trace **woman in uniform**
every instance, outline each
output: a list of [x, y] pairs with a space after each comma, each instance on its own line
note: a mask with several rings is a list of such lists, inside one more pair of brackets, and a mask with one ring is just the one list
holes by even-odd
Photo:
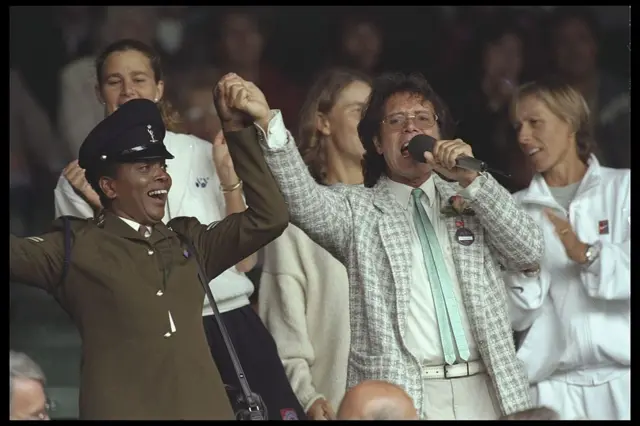
[[[70, 315], [80, 331], [83, 343], [80, 401], [80, 419], [230, 419], [234, 417], [219, 373], [209, 351], [201, 317], [204, 292], [197, 275], [196, 257], [200, 260], [207, 276], [212, 279], [283, 233], [288, 221], [287, 207], [262, 157], [255, 128], [241, 116], [220, 103], [218, 109], [236, 171], [244, 186], [248, 209], [211, 224], [202, 224], [195, 218], [175, 217], [165, 225], [162, 221], [172, 180], [166, 171], [166, 160], [173, 158], [164, 145], [165, 128], [157, 106], [147, 99], [134, 99], [120, 106], [90, 133], [80, 150], [79, 161], [92, 188], [99, 195], [104, 211], [95, 219], [73, 219], [68, 231], [59, 219], [51, 232], [37, 237], [10, 238], [10, 274], [12, 280], [42, 288], [51, 293]], [[191, 252], [180, 242], [179, 233], [196, 248], [196, 253]], [[222, 81], [220, 99], [227, 99], [228, 88]], [[70, 256], [66, 257], [67, 241], [71, 241]]]

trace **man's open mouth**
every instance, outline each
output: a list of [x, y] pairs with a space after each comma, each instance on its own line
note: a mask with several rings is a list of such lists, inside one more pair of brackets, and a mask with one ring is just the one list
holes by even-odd
[[411, 156], [409, 155], [411, 155], [408, 149], [409, 143], [409, 141], [406, 142], [406, 143], [401, 146], [400, 152], [402, 156], [406, 158]]

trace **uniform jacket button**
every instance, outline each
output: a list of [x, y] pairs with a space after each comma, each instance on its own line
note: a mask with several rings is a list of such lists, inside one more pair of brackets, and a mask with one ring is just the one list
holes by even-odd
[[148, 250], [148, 255], [153, 255], [154, 253], [154, 251], [152, 250]]
[[162, 290], [158, 290], [156, 294], [156, 296], [162, 296], [164, 294]]
[[165, 333], [164, 336], [165, 338], [169, 338], [171, 335], [171, 333], [169, 332]]

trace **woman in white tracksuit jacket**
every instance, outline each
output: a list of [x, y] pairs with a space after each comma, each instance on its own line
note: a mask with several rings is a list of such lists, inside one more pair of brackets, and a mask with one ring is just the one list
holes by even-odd
[[[103, 103], [108, 114], [130, 99], [143, 98], [154, 100], [161, 110], [167, 129], [164, 143], [175, 158], [166, 162], [173, 183], [169, 192], [164, 223], [179, 215], [195, 217], [202, 223], [211, 223], [222, 220], [226, 215], [246, 210], [242, 194], [242, 188], [221, 135], [214, 145], [196, 137], [172, 132], [175, 121], [168, 107], [162, 100], [164, 86], [159, 58], [148, 45], [134, 40], [121, 40], [109, 45], [96, 61], [99, 100]], [[303, 419], [305, 414], [292, 390], [277, 352], [275, 342], [250, 304], [249, 297], [254, 289], [253, 284], [242, 272], [250, 270], [256, 263], [256, 253], [215, 278], [209, 284], [252, 390], [261, 395], [267, 407], [270, 421], [296, 417]], [[56, 217], [67, 215], [89, 218], [101, 208], [99, 199], [84, 179], [84, 171], [74, 162], [69, 165], [59, 180], [55, 192]], [[239, 381], [207, 299], [205, 298], [203, 310], [203, 323], [212, 354], [225, 384], [239, 388]], [[232, 397], [232, 406], [235, 410], [238, 402]]]
[[557, 410], [563, 419], [621, 420], [630, 418], [630, 170], [603, 168], [589, 150], [589, 110], [582, 96], [568, 86], [558, 82], [525, 84], [516, 94], [512, 106], [512, 115], [517, 128], [520, 147], [530, 158], [537, 172], [528, 188], [515, 194], [516, 198], [543, 229], [545, 240], [545, 253], [539, 270], [517, 275], [507, 274], [505, 281], [508, 287], [514, 329], [522, 335], [518, 356], [526, 364], [535, 403]]

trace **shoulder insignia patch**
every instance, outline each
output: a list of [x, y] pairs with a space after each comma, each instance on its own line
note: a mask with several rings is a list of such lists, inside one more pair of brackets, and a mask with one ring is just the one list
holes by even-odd
[[37, 237], [34, 236], [30, 237], [26, 237], [26, 239], [35, 243], [40, 243], [44, 241], [45, 240], [40, 237]]
[[208, 231], [214, 228], [220, 221], [215, 221], [213, 222], [208, 225], [206, 230]]

